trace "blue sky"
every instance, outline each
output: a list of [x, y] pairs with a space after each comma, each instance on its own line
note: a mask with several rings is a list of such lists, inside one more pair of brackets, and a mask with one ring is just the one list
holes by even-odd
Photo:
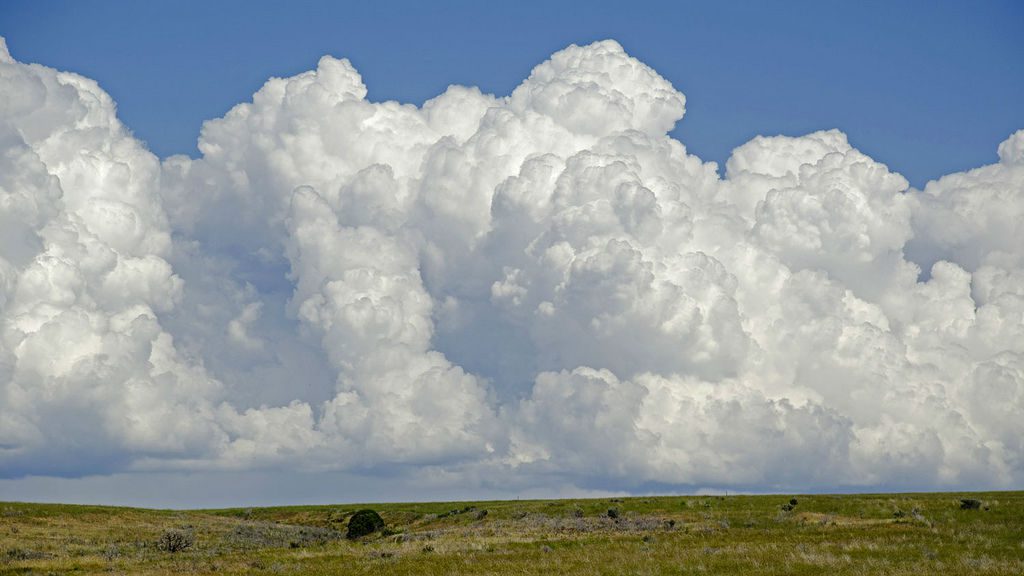
[[8, 0], [0, 6], [0, 29], [16, 59], [78, 72], [98, 80], [118, 103], [121, 119], [159, 155], [193, 154], [200, 124], [249, 99], [269, 76], [286, 76], [312, 68], [323, 53], [351, 59], [364, 78], [371, 99], [421, 103], [453, 83], [475, 85], [498, 95], [508, 94], [535, 65], [566, 45], [612, 37], [686, 93], [688, 113], [674, 133], [696, 155], [722, 163], [732, 149], [757, 134], [800, 134], [834, 126], [848, 133], [853, 144], [920, 186], [930, 178], [993, 161], [995, 145], [1024, 123], [1024, 33], [1024, 3], [1009, 1], [971, 2], [604, 2], [442, 2], [212, 2], [32, 1]]

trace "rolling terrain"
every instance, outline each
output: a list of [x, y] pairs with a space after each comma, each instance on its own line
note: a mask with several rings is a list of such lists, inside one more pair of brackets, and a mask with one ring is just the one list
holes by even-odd
[[[850, 495], [682, 496], [589, 499], [305, 506], [179, 511], [52, 504], [0, 503], [0, 574], [520, 574], [880, 574], [897, 575], [912, 574], [1024, 574], [1024, 492]], [[378, 511], [386, 524], [385, 529], [352, 541], [346, 537], [348, 521], [356, 511], [368, 508]]]

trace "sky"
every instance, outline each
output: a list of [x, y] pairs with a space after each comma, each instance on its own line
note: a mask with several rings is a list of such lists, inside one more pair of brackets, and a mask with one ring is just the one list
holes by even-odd
[[1024, 488], [1024, 146], [1021, 10], [1015, 3], [930, 3], [540, 4], [482, 8], [476, 5], [200, 3], [7, 3], [0, 10], [0, 409], [0, 500], [62, 501], [168, 507], [706, 492], [856, 492]]

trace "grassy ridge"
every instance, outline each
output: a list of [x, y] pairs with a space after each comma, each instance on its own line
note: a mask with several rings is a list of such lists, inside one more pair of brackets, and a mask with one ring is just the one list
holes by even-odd
[[[98, 573], [153, 574], [518, 574], [891, 574], [1024, 574], [1024, 493], [1018, 492], [960, 494], [825, 495], [795, 496], [798, 504], [786, 511], [790, 496], [660, 497], [534, 501], [468, 502], [283, 507], [184, 511], [41, 504], [0, 503], [0, 574]], [[349, 515], [365, 506], [377, 510], [387, 523], [387, 531], [353, 542], [343, 537]], [[168, 530], [187, 534], [192, 543], [187, 549], [171, 554], [157, 545]], [[983, 510], [960, 510], [961, 497], [982, 500]]]

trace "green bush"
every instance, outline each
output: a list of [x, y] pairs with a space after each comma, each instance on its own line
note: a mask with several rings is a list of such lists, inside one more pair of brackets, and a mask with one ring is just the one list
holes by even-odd
[[356, 539], [361, 537], [383, 529], [385, 527], [385, 523], [378, 513], [370, 509], [365, 509], [355, 512], [349, 521], [346, 537], [349, 539]]

